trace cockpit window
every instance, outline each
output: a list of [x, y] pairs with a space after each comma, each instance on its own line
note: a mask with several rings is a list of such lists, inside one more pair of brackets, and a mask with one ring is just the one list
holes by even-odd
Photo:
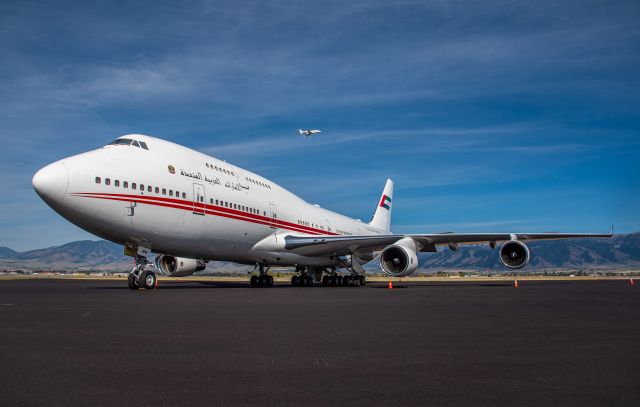
[[129, 139], [122, 138], [118, 139], [117, 139], [110, 143], [110, 145], [129, 145], [131, 144], [133, 140]]
[[119, 138], [108, 144], [111, 145], [122, 145], [133, 146], [145, 149], [145, 150], [149, 150], [148, 145], [144, 142], [136, 140], [125, 138]]

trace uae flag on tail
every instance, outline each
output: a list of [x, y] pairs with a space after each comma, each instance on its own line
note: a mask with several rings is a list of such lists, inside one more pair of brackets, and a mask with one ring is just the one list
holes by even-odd
[[379, 206], [384, 208], [388, 210], [390, 209], [391, 202], [391, 198], [388, 196], [383, 194]]

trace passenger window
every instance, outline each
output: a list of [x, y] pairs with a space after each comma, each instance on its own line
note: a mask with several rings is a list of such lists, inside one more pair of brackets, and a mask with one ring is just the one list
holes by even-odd
[[159, 191], [159, 187], [155, 187], [155, 193], [158, 194], [159, 194], [160, 190]]
[[153, 188], [153, 187], [149, 185], [147, 188], [147, 190], [150, 194], [152, 192]]
[[233, 207], [233, 209], [237, 209], [237, 206], [234, 202]]
[[186, 198], [186, 192], [185, 194], [183, 191], [182, 196], [183, 199]]
[[101, 182], [101, 178], [99, 177], [95, 177], [95, 182], [96, 184], [100, 184]]
[[123, 181], [123, 188], [128, 188], [128, 183], [127, 181]]
[[145, 188], [146, 187], [142, 184], [140, 184], [140, 191], [143, 191], [144, 193]]
[[132, 183], [132, 189], [135, 190], [137, 189], [137, 184], [136, 183]]
[[105, 185], [110, 185], [111, 181], [109, 178], [106, 178], [105, 181]]
[[147, 145], [146, 142], [143, 142], [141, 141], [139, 142], [141, 147], [146, 150], [149, 150]]
[[200, 202], [202, 202], [203, 204], [204, 200], [204, 199], [201, 195], [200, 198]]
[[162, 195], [166, 195], [166, 188], [163, 188], [162, 191]]
[[214, 199], [210, 198], [210, 204], [213, 204], [213, 200]]
[[115, 180], [114, 183], [115, 187], [119, 187], [120, 186], [120, 182], [119, 180]]
[[169, 190], [169, 195], [172, 196], [173, 196], [173, 190]]
[[215, 205], [218, 205], [219, 204], [217, 198], [215, 201]]
[[178, 197], [179, 197], [180, 194], [179, 191], [175, 191], [175, 196]]

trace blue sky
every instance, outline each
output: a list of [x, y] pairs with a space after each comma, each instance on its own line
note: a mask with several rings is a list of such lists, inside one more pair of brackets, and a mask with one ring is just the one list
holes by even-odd
[[[264, 175], [314, 203], [368, 221], [387, 177], [396, 181], [392, 229], [397, 232], [482, 231], [552, 231], [605, 232], [612, 223], [618, 232], [640, 231], [640, 23], [639, 1], [394, 1], [268, 1], [4, 2], [0, 7], [0, 135], [2, 142], [0, 213], [0, 244], [20, 251], [92, 237], [59, 217], [38, 198], [30, 185], [34, 171], [52, 161], [102, 145], [119, 135], [136, 132], [165, 138], [208, 153]], [[294, 134], [298, 127], [322, 128], [323, 134], [305, 139]]]

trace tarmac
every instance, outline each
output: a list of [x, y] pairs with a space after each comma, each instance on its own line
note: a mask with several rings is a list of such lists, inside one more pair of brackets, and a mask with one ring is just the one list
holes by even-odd
[[640, 285], [630, 285], [628, 280], [602, 281], [521, 281], [517, 289], [510, 281], [396, 282], [390, 291], [382, 281], [362, 287], [291, 287], [282, 283], [272, 288], [249, 288], [248, 283], [204, 281], [161, 282], [157, 290], [128, 290], [126, 281], [33, 279], [0, 281], [0, 405], [67, 405], [348, 406], [517, 406], [525, 405], [640, 406]]

